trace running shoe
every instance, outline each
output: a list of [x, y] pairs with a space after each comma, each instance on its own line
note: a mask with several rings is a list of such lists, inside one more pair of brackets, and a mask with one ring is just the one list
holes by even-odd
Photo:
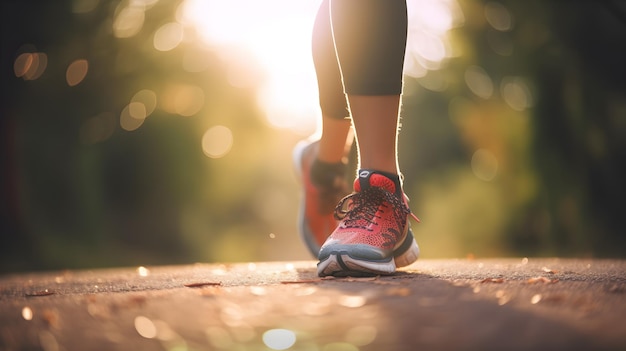
[[354, 193], [343, 198], [336, 207], [335, 214], [340, 223], [323, 245], [318, 256], [319, 260], [317, 267], [319, 276], [368, 276], [393, 274], [397, 267], [407, 266], [417, 260], [420, 252], [410, 227], [409, 215], [419, 221], [411, 212], [408, 205], [408, 199], [402, 191], [399, 176], [394, 174], [364, 169], [359, 171], [358, 176], [354, 183]]
[[321, 163], [319, 161], [315, 164], [319, 141], [301, 141], [294, 149], [293, 156], [296, 172], [301, 181], [303, 192], [298, 217], [298, 229], [303, 240], [313, 257], [318, 257], [320, 248], [330, 234], [338, 226], [338, 221], [334, 215], [336, 205], [345, 195], [350, 194], [345, 176], [347, 171], [347, 165], [342, 163], [335, 164]]

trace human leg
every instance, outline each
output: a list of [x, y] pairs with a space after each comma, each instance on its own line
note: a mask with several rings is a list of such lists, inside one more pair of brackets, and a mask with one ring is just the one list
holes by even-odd
[[331, 0], [331, 15], [335, 48], [340, 64], [344, 88], [348, 98], [357, 141], [360, 169], [354, 185], [355, 192], [339, 204], [341, 208], [338, 212], [341, 221], [319, 251], [318, 275], [372, 275], [393, 273], [397, 266], [408, 265], [417, 259], [419, 251], [408, 222], [409, 211], [407, 199], [402, 190], [397, 153], [397, 135], [407, 23], [406, 4], [404, 0]]
[[371, 96], [358, 95], [349, 95], [350, 107], [356, 132], [360, 168], [371, 169], [392, 173], [398, 175], [399, 171], [397, 147], [397, 140], [398, 118], [400, 99], [400, 95]]
[[325, 162], [335, 163], [343, 160], [352, 144], [351, 123], [347, 103], [343, 88], [341, 73], [335, 50], [330, 14], [330, 0], [324, 0], [321, 4], [314, 23], [312, 39], [312, 51], [318, 85], [320, 106], [322, 114], [322, 134], [319, 145], [318, 159]]
[[360, 166], [398, 174], [397, 147], [397, 135], [400, 101], [403, 83], [402, 78], [407, 32], [407, 12], [405, 0], [331, 0], [331, 13], [334, 43], [340, 66], [345, 93], [347, 94], [351, 116], [355, 127], [359, 154]]
[[324, 0], [320, 6], [314, 24], [312, 40], [312, 49], [319, 90], [319, 99], [322, 115], [322, 130], [321, 139], [314, 141], [304, 141], [298, 144], [294, 152], [294, 162], [303, 186], [303, 192], [298, 219], [298, 228], [301, 236], [312, 255], [317, 257], [320, 247], [339, 222], [334, 216], [335, 207], [341, 198], [350, 193], [345, 178], [347, 170], [347, 157], [354, 139], [345, 95], [344, 95], [341, 75], [335, 51], [330, 20], [330, 0]]

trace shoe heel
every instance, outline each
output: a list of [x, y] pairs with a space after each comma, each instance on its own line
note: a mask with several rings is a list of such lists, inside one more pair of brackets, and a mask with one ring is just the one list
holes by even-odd
[[420, 250], [414, 238], [410, 248], [401, 255], [394, 258], [396, 267], [404, 267], [409, 265], [413, 263], [418, 259]]
[[409, 227], [405, 240], [398, 250], [397, 250], [394, 259], [396, 267], [404, 267], [409, 265], [413, 263], [418, 259], [420, 252], [419, 246], [417, 244], [412, 232], [411, 228]]

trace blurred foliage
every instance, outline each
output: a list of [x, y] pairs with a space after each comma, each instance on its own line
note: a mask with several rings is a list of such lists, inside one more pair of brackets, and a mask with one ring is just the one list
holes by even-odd
[[[123, 39], [112, 34], [114, 18], [128, 1], [64, 0], [49, 2], [10, 0], [2, 2], [2, 102], [1, 139], [2, 147], [0, 271], [9, 271], [222, 261], [309, 259], [295, 229], [299, 188], [291, 169], [290, 150], [301, 135], [269, 125], [257, 103], [254, 86], [240, 86], [229, 81], [227, 60], [214, 49], [183, 41], [175, 50], [155, 51], [152, 36], [165, 23], [174, 22], [179, 1], [151, 1], [142, 30]], [[426, 257], [503, 256], [513, 255], [626, 256], [626, 240], [621, 222], [626, 173], [626, 7], [617, 1], [501, 1], [457, 0], [464, 22], [449, 33], [453, 53], [443, 67], [406, 79], [400, 152], [406, 190], [412, 200], [412, 209], [424, 222], [413, 227]], [[157, 108], [134, 127], [120, 125], [120, 115], [132, 108], [135, 95], [145, 89], [159, 97]], [[202, 138], [212, 126], [225, 126], [232, 132], [233, 144], [225, 157], [206, 157]], [[45, 53], [46, 71], [33, 79], [17, 74], [16, 62], [23, 53]], [[75, 86], [68, 84], [68, 69], [77, 58], [88, 61], [87, 75]], [[197, 91], [202, 91], [200, 107], [188, 113], [174, 105]], [[182, 63], [200, 55], [203, 68], [191, 70]], [[80, 7], [92, 4], [94, 8], [81, 13]]]
[[[442, 256], [466, 252], [471, 255], [508, 255], [625, 256], [626, 240], [620, 216], [626, 191], [623, 181], [626, 169], [626, 65], [626, 5], [617, 1], [580, 1], [573, 3], [558, 1], [459, 1], [466, 22], [453, 33], [453, 45], [461, 51], [444, 70], [433, 72], [410, 86], [418, 90], [406, 98], [401, 150], [415, 150], [414, 154], [405, 152], [403, 164], [408, 183], [414, 183], [414, 195], [420, 207], [413, 210], [427, 218], [420, 227], [422, 245]], [[487, 150], [497, 161], [497, 176], [485, 184], [476, 172], [476, 150]], [[422, 87], [445, 86], [434, 93]], [[494, 93], [487, 93], [492, 85]]]

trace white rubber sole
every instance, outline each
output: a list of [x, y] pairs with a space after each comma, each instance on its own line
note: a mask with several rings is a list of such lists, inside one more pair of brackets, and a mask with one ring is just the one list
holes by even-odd
[[336, 251], [331, 251], [328, 256], [320, 260], [317, 266], [317, 272], [319, 277], [328, 276], [365, 276], [388, 275], [395, 273], [396, 268], [408, 266], [413, 263], [418, 259], [420, 251], [411, 231], [400, 248], [408, 247], [395, 257], [384, 260], [376, 260], [360, 259], [350, 255], [350, 248], [344, 246]]
[[354, 276], [352, 277], [365, 276], [388, 275], [395, 273], [396, 268], [395, 261], [391, 259], [385, 262], [374, 262], [355, 259], [345, 252], [338, 253], [329, 255], [325, 260], [319, 262], [317, 268], [318, 276]]

